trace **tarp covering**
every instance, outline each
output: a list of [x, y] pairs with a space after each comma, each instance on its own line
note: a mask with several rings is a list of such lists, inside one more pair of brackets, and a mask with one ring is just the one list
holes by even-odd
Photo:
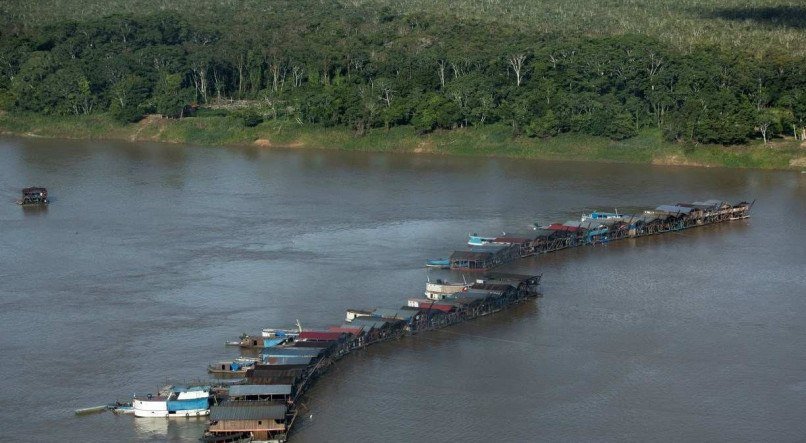
[[294, 348], [296, 347], [269, 347], [263, 349], [260, 354], [262, 358], [269, 357], [315, 357], [322, 353], [322, 348], [320, 347]]
[[208, 409], [209, 405], [209, 401], [207, 397], [200, 398], [185, 400], [167, 400], [167, 408], [169, 412], [174, 412], [187, 410], [202, 409]]

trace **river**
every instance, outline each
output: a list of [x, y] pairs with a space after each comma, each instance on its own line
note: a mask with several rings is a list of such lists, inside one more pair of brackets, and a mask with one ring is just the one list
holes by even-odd
[[[137, 143], [0, 138], [0, 350], [0, 415], [3, 419], [3, 440], [50, 441], [196, 441], [203, 431], [203, 421], [133, 419], [107, 413], [76, 418], [72, 411], [152, 391], [162, 385], [206, 376], [206, 364], [238, 355], [223, 341], [264, 327], [291, 327], [296, 319], [310, 328], [342, 323], [345, 308], [396, 307], [425, 289], [424, 261], [461, 248], [469, 232], [526, 231], [534, 222], [567, 221], [593, 209], [631, 209], [712, 198], [757, 200], [751, 219], [669, 234], [559, 252], [515, 263], [511, 270], [543, 273], [544, 297], [507, 312], [454, 327], [372, 347], [342, 360], [310, 391], [305, 418], [291, 438], [295, 442], [344, 441], [723, 440], [803, 441], [806, 427], [806, 173], [322, 151], [206, 147]], [[52, 202], [45, 210], [25, 209], [14, 204], [23, 186], [48, 186]]]

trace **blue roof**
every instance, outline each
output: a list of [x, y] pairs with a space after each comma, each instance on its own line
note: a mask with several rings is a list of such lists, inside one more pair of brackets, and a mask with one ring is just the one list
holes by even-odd
[[278, 345], [282, 343], [288, 339], [284, 336], [283, 338], [265, 339], [264, 340], [264, 348], [266, 347], [270, 347]]

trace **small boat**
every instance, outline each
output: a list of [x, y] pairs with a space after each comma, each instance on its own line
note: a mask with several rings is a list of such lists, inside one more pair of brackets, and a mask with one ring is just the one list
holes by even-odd
[[480, 236], [476, 233], [472, 233], [469, 237], [467, 244], [470, 246], [482, 246], [490, 244], [495, 243], [496, 237], [486, 237]]
[[75, 412], [76, 415], [84, 415], [98, 413], [102, 412], [108, 409], [111, 409], [111, 405], [101, 405], [103, 406], [98, 406], [76, 409]]
[[300, 331], [295, 329], [284, 329], [268, 328], [264, 328], [261, 332], [262, 337], [267, 338], [293, 338], [299, 335]]
[[163, 393], [158, 395], [134, 396], [132, 402], [133, 413], [137, 417], [193, 417], [210, 415], [210, 386], [183, 387], [171, 386]]
[[132, 403], [125, 403], [118, 402], [108, 405], [108, 409], [115, 414], [134, 414], [134, 411]]
[[49, 203], [48, 198], [48, 193], [46, 188], [42, 187], [30, 187], [22, 189], [22, 199], [17, 204], [24, 205], [44, 205]]
[[446, 269], [450, 268], [450, 259], [446, 258], [440, 259], [430, 259], [426, 261], [426, 267], [435, 268]]
[[580, 220], [581, 222], [601, 220], [619, 219], [624, 217], [624, 215], [617, 212], [611, 213], [593, 211], [589, 214], [583, 214]]
[[208, 373], [221, 376], [222, 375], [244, 375], [246, 371], [254, 366], [257, 359], [249, 361], [226, 361], [208, 364]]

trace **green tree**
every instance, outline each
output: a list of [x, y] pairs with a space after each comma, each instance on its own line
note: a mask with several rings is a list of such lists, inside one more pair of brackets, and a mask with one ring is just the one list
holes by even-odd
[[135, 122], [141, 119], [145, 111], [143, 104], [147, 101], [150, 91], [150, 89], [145, 79], [131, 74], [129, 74], [112, 86], [110, 91], [111, 95], [111, 99], [110, 112], [114, 118], [122, 122]]

